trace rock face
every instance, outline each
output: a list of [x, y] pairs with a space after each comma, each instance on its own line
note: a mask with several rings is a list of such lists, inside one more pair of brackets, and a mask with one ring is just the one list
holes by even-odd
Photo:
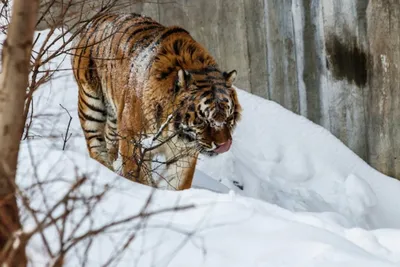
[[366, 100], [366, 105], [368, 108], [368, 119], [367, 124], [369, 151], [369, 160], [378, 170], [400, 179], [400, 70], [399, 66], [400, 62], [400, 2], [393, 0], [387, 1], [370, 1], [367, 14], [368, 22], [368, 37], [370, 58], [368, 62], [368, 72], [369, 96]]
[[[71, 0], [67, 1], [49, 0], [41, 0], [40, 3], [37, 30], [44, 30], [56, 26], [66, 26], [67, 28], [76, 29], [75, 24], [91, 18], [102, 11], [123, 12], [134, 12], [141, 13], [145, 8], [146, 4], [143, 4], [144, 0], [108, 0], [104, 1], [92, 0]], [[156, 6], [156, 3], [151, 5]]]
[[[223, 68], [234, 66], [238, 71], [238, 79], [237, 86], [262, 97], [274, 100], [292, 111], [305, 116], [328, 129], [361, 157], [373, 166], [386, 174], [400, 178], [400, 130], [396, 123], [400, 115], [399, 51], [400, 39], [400, 3], [396, 0], [379, 1], [371, 0], [219, 0], [174, 1], [166, 0], [151, 1], [139, 0], [115, 0], [115, 6], [110, 9], [117, 12], [135, 12], [150, 16], [164, 24], [170, 25], [175, 24], [185, 27], [198, 41], [207, 47]], [[99, 3], [108, 1], [86, 0], [83, 6], [81, 0], [72, 0], [72, 6], [68, 9], [56, 3], [49, 8], [49, 3], [54, 0], [42, 0], [40, 15], [50, 10], [38, 25], [38, 29], [44, 29], [56, 23], [65, 11], [68, 19], [61, 22], [69, 27], [81, 19], [92, 16], [102, 9]]]

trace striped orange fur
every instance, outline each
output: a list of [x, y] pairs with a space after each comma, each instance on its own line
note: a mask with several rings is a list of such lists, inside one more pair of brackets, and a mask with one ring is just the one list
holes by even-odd
[[[232, 132], [240, 116], [241, 108], [232, 84], [236, 76], [236, 71], [222, 72], [213, 58], [204, 47], [195, 41], [186, 30], [179, 27], [165, 27], [149, 18], [134, 14], [124, 15], [109, 14], [100, 16], [93, 20], [81, 34], [76, 42], [72, 60], [75, 78], [79, 86], [79, 117], [91, 157], [97, 160], [109, 168], [132, 180], [151, 186], [164, 186], [170, 189], [181, 190], [191, 186], [196, 163], [199, 152], [212, 156], [228, 151], [232, 141]], [[152, 164], [153, 157], [164, 156], [163, 162], [166, 169], [161, 174]], [[142, 142], [145, 138], [153, 143], [144, 147]]]

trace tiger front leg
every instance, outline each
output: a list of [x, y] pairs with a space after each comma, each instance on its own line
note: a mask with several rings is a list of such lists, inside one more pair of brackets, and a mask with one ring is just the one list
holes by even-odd
[[122, 137], [119, 141], [119, 157], [121, 161], [120, 174], [124, 177], [133, 181], [143, 184], [155, 187], [152, 177], [151, 162], [151, 156], [149, 153], [143, 154], [141, 146], [136, 143], [134, 139], [126, 137]]
[[[181, 190], [188, 189], [191, 187], [194, 175], [196, 165], [198, 156], [198, 153], [193, 155], [187, 155], [179, 158], [175, 158], [170, 164], [168, 158], [167, 159], [166, 170], [166, 174], [163, 178], [166, 184], [166, 189], [173, 190]], [[170, 160], [171, 162], [171, 157]]]

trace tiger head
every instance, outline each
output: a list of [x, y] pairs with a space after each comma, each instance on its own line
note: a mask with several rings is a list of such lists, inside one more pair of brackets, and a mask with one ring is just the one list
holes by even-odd
[[236, 76], [236, 71], [232, 71], [228, 73], [222, 72], [215, 68], [209, 68], [201, 71], [197, 70], [193, 71], [180, 69], [178, 72], [175, 87], [175, 93], [179, 100], [179, 108], [174, 120], [174, 126], [175, 130], [179, 130], [179, 137], [194, 145], [200, 153], [212, 156], [226, 152], [230, 149], [232, 142], [232, 133], [240, 117], [241, 107], [238, 101], [237, 95], [235, 90], [232, 86]]

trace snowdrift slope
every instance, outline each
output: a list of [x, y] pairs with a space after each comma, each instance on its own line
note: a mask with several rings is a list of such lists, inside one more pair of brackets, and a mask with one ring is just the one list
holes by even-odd
[[[203, 158], [199, 161], [194, 186], [210, 190], [192, 189], [181, 192], [156, 191], [149, 209], [159, 209], [178, 205], [195, 204], [195, 208], [177, 212], [163, 213], [149, 218], [144, 227], [135, 228], [139, 223], [132, 219], [132, 229], [137, 231], [136, 238], [118, 262], [118, 266], [282, 266], [352, 267], [356, 266], [373, 267], [398, 266], [400, 261], [400, 213], [396, 206], [400, 201], [400, 183], [373, 170], [327, 131], [304, 118], [291, 113], [275, 103], [262, 99], [239, 90], [239, 99], [243, 107], [243, 118], [238, 126], [231, 151], [212, 159]], [[18, 183], [27, 187], [37, 178], [44, 181], [61, 177], [72, 180], [79, 173], [84, 174], [100, 187], [106, 183], [114, 187], [101, 202], [95, 213], [96, 223], [100, 224], [137, 214], [152, 191], [149, 187], [132, 183], [120, 178], [88, 157], [77, 115], [77, 88], [70, 73], [65, 72], [34, 95], [34, 109], [36, 117], [31, 128], [31, 134], [36, 136], [33, 140], [22, 142], [18, 170]], [[125, 240], [124, 232], [115, 232], [96, 239], [90, 251], [89, 266], [101, 266], [120, 240]], [[49, 259], [44, 255], [40, 237], [31, 243], [28, 253], [33, 257], [33, 266], [45, 265]], [[47, 187], [48, 203], [55, 202], [69, 187], [62, 184]], [[73, 118], [70, 130], [72, 134], [65, 151], [61, 150], [64, 142], [60, 136], [64, 133], [68, 123], [68, 117], [60, 104], [69, 110]], [[79, 266], [79, 250], [68, 255], [67, 266]], [[31, 218], [25, 218], [25, 228], [33, 227]], [[34, 205], [44, 205], [43, 200], [36, 198]], [[68, 58], [62, 65], [66, 68], [70, 67]]]
[[236, 191], [242, 191], [232, 184], [238, 184], [244, 189], [241, 194], [262, 199], [293, 211], [330, 212], [335, 212], [347, 218], [349, 226], [360, 226], [368, 228], [391, 227], [400, 228], [400, 212], [397, 212], [397, 204], [400, 199], [400, 183], [374, 170], [326, 130], [303, 117], [296, 115], [273, 102], [265, 100], [249, 94], [243, 91], [239, 91], [239, 98], [244, 107], [243, 118], [234, 136], [234, 144], [231, 152], [222, 155], [214, 159], [203, 159], [198, 168], [212, 177], [218, 178], [226, 185]]

